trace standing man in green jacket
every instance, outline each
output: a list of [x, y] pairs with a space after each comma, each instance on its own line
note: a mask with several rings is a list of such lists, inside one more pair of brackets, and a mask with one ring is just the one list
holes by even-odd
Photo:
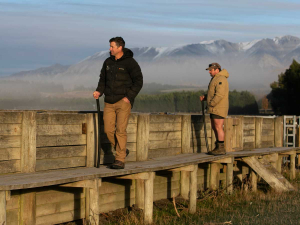
[[104, 94], [105, 96], [105, 105], [103, 117], [104, 123], [104, 130], [110, 142], [114, 148], [116, 148], [115, 162], [111, 166], [112, 169], [124, 169], [125, 167], [127, 136], [127, 131], [126, 131], [131, 110], [135, 98], [143, 86], [143, 77], [140, 66], [138, 64], [133, 58], [133, 52], [129, 49], [125, 48], [125, 42], [122, 37], [114, 37], [109, 40], [110, 44], [110, 57], [105, 60], [100, 73], [100, 77], [97, 89], [93, 94], [94, 98], [97, 99]]
[[229, 104], [229, 87], [227, 79], [229, 75], [226, 69], [222, 70], [220, 65], [217, 63], [211, 63], [208, 68], [206, 68], [209, 72], [212, 78], [209, 84], [207, 96], [200, 96], [200, 101], [207, 101], [207, 111], [210, 115], [212, 128], [215, 134], [216, 140], [217, 138], [216, 147], [211, 151], [207, 154], [216, 155], [221, 155], [226, 154], [224, 143], [224, 136], [225, 138], [223, 127], [225, 118], [228, 114]]

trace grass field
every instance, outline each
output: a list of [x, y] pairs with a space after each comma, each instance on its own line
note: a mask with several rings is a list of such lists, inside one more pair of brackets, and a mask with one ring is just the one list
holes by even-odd
[[[233, 195], [227, 195], [224, 191], [220, 190], [217, 192], [205, 192], [199, 193], [199, 197], [197, 201], [197, 211], [194, 215], [188, 214], [188, 201], [178, 198], [173, 199], [156, 201], [154, 204], [154, 224], [205, 224], [209, 225], [226, 224], [300, 224], [300, 191], [284, 193], [280, 193], [272, 191], [263, 181], [259, 185], [259, 190], [255, 193], [247, 192], [235, 186]], [[135, 207], [117, 210], [109, 213], [101, 214], [100, 219], [100, 224], [117, 224], [121, 225], [138, 224], [143, 224], [143, 212]], [[296, 179], [292, 183], [295, 187], [300, 188], [300, 174], [298, 170]], [[178, 213], [177, 215], [174, 205], [174, 202]], [[79, 223], [68, 223], [71, 224], [81, 224]]]

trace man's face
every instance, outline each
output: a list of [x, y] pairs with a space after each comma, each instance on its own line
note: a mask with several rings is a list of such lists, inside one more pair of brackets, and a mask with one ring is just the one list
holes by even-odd
[[212, 69], [210, 70], [209, 71], [209, 72], [212, 78], [213, 77], [218, 73], [219, 73], [219, 69]]
[[121, 51], [122, 53], [122, 48], [120, 45], [118, 48], [115, 42], [111, 42], [110, 45], [110, 51], [111, 55], [115, 56], [119, 54]]

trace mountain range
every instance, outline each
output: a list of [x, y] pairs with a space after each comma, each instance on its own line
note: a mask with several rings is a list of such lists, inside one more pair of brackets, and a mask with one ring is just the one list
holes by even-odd
[[[134, 58], [138, 61], [142, 69], [145, 82], [153, 82], [165, 84], [198, 86], [205, 88], [210, 80], [210, 76], [205, 69], [209, 63], [218, 62], [223, 68], [227, 69], [230, 75], [229, 78], [230, 89], [247, 90], [269, 89], [269, 84], [276, 80], [278, 75], [286, 70], [294, 59], [300, 62], [300, 38], [288, 35], [271, 39], [269, 38], [247, 42], [234, 43], [224, 40], [218, 40], [204, 41], [197, 43], [171, 47], [153, 47], [131, 48], [134, 54]], [[4, 79], [11, 79], [44, 82], [51, 82], [63, 84], [67, 88], [73, 88], [79, 85], [96, 87], [99, 77], [99, 72], [105, 59], [109, 56], [109, 51], [100, 51], [90, 56], [75, 64], [68, 66], [64, 66], [57, 64], [44, 68], [40, 68], [36, 70], [21, 72], [11, 75]]]

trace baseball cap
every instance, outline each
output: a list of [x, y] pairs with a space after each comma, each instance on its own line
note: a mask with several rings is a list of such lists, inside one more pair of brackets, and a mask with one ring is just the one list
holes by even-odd
[[208, 65], [210, 66], [207, 68], [206, 69], [206, 70], [217, 69], [221, 70], [221, 68], [220, 64], [216, 63], [212, 63]]

